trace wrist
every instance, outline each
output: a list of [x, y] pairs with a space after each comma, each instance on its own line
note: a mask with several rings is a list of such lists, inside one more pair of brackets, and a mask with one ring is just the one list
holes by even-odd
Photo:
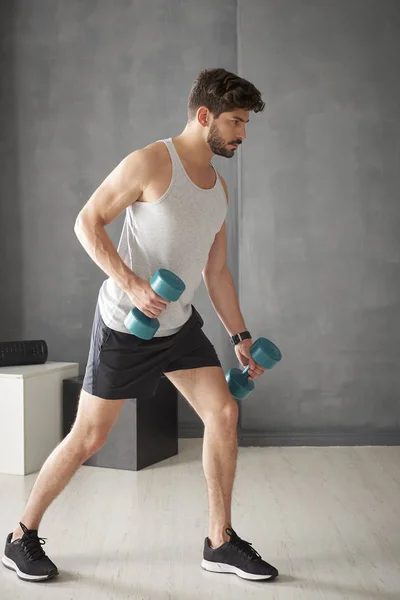
[[136, 274], [131, 271], [132, 270], [127, 269], [127, 270], [124, 274], [124, 275], [121, 287], [126, 294], [130, 291], [139, 283], [140, 279]]
[[245, 324], [243, 319], [238, 319], [240, 320], [235, 320], [235, 322], [233, 323], [229, 323], [229, 327], [226, 327], [229, 336], [231, 337], [234, 335], [238, 334], [247, 330], [247, 328]]
[[235, 346], [245, 339], [251, 339], [251, 335], [249, 331], [245, 329], [243, 329], [237, 333], [230, 336], [230, 340], [231, 344]]

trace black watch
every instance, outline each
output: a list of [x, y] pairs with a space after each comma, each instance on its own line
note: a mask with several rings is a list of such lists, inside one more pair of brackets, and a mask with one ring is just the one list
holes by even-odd
[[245, 339], [251, 339], [252, 336], [251, 336], [250, 332], [246, 330], [246, 331], [234, 335], [230, 337], [230, 341], [232, 345], [235, 345]]

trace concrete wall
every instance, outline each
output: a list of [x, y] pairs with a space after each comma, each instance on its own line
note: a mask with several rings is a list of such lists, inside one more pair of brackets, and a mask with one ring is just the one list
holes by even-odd
[[[1, 308], [0, 335], [1, 340], [44, 338], [48, 342], [51, 360], [78, 360], [83, 371], [86, 363], [93, 313], [99, 287], [105, 276], [81, 247], [73, 231], [74, 221], [80, 209], [107, 174], [127, 153], [155, 140], [178, 134], [185, 127], [187, 97], [196, 74], [204, 67], [222, 66], [230, 70], [236, 70], [236, 1], [232, 0], [221, 2], [188, 0], [183, 3], [160, 0], [116, 2], [43, 0], [33, 3], [18, 1], [1, 4], [2, 49], [1, 60], [3, 89], [1, 111], [3, 139], [0, 148], [3, 170], [0, 181], [1, 253], [7, 260], [0, 260], [1, 276], [0, 304]], [[216, 165], [227, 179], [231, 196], [231, 210], [228, 221], [230, 245], [229, 261], [233, 272], [237, 275], [237, 161], [216, 160]], [[205, 318], [205, 328], [223, 359], [230, 353], [223, 327], [214, 311], [203, 284], [195, 298], [196, 305]], [[123, 217], [109, 227], [109, 235], [117, 244]], [[183, 419], [194, 419], [193, 412], [182, 402]]]
[[282, 364], [258, 381], [256, 390], [243, 406], [242, 423], [247, 442], [277, 443], [352, 443], [385, 440], [400, 441], [399, 389], [400, 305], [400, 87], [398, 75], [400, 50], [400, 4], [395, 1], [331, 0], [239, 0], [239, 70], [264, 91], [268, 107], [263, 115], [255, 115], [248, 127], [248, 140], [242, 149], [239, 255], [240, 297], [250, 329], [275, 341], [284, 353]]
[[[223, 1], [131, 0], [114, 2], [42, 0], [31, 4], [20, 0], [0, 4], [2, 90], [0, 156], [3, 168], [0, 184], [0, 340], [46, 338], [52, 360], [78, 360], [84, 370], [97, 292], [104, 276], [78, 243], [72, 229], [77, 213], [104, 177], [128, 152], [153, 140], [177, 134], [185, 127], [187, 94], [198, 70], [219, 65], [248, 77], [263, 91], [267, 106], [265, 113], [251, 116], [247, 139], [237, 159], [215, 161], [216, 165], [227, 179], [231, 197], [228, 221], [229, 263], [238, 286], [243, 313], [254, 336], [268, 336], [282, 348], [283, 363], [256, 382], [256, 390], [242, 405], [241, 443], [330, 443], [399, 442], [400, 416], [398, 407], [400, 315], [399, 89], [398, 73], [400, 7], [396, 0], [313, 0], [227, 0]], [[223, 329], [202, 285], [194, 301], [205, 320], [205, 330], [218, 350], [225, 369], [236, 364]], [[199, 434], [199, 420], [181, 400], [180, 409], [181, 432]], [[112, 239], [117, 243], [122, 217], [108, 228]]]

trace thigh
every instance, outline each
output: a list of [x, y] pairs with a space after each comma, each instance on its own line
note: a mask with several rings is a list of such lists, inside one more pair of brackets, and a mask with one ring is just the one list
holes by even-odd
[[163, 365], [163, 370], [164, 374], [171, 372], [190, 370], [196, 370], [205, 367], [217, 367], [221, 368], [221, 363], [214, 347], [211, 342], [202, 329], [203, 320], [197, 311], [193, 308], [193, 316], [190, 323], [188, 323], [188, 329], [184, 328], [177, 337], [169, 352]]
[[95, 431], [99, 434], [107, 435], [116, 422], [124, 404], [125, 400], [107, 400], [91, 395], [82, 389], [79, 401], [76, 418], [73, 427], [75, 433], [80, 432], [87, 436], [90, 432]]
[[231, 395], [222, 367], [212, 366], [192, 369], [188, 369], [164, 373], [165, 375], [185, 398], [203, 420], [210, 414], [222, 411], [227, 407], [231, 407], [237, 404]]

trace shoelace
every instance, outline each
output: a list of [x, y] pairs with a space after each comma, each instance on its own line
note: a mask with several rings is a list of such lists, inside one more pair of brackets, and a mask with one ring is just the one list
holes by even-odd
[[28, 560], [33, 561], [37, 560], [46, 556], [44, 551], [43, 551], [42, 547], [46, 542], [46, 538], [41, 538], [34, 534], [29, 530], [28, 530], [24, 524], [20, 523], [20, 525], [24, 533], [24, 535], [20, 543], [26, 554]]
[[252, 547], [252, 543], [244, 540], [239, 537], [233, 529], [227, 528], [226, 530], [227, 534], [231, 536], [230, 543], [235, 546], [238, 550], [251, 560], [253, 560], [261, 558], [261, 555]]

